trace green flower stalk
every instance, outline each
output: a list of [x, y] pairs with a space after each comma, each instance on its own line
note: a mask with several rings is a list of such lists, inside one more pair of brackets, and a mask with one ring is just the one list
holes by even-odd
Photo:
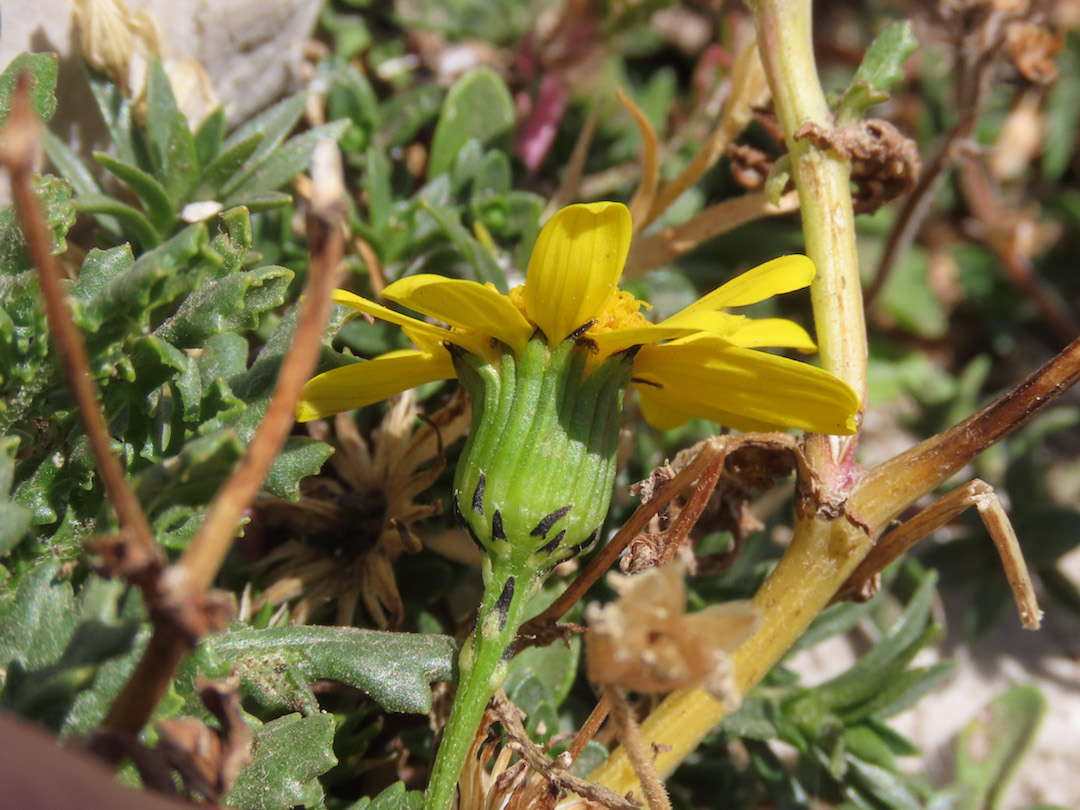
[[753, 320], [719, 311], [808, 286], [814, 275], [813, 263], [801, 255], [780, 258], [739, 276], [668, 319], [653, 325], [640, 311], [648, 306], [617, 287], [633, 231], [629, 211], [621, 204], [606, 202], [565, 207], [542, 229], [532, 256], [525, 284], [502, 296], [492, 286], [429, 275], [410, 276], [386, 287], [384, 297], [449, 325], [436, 327], [342, 290], [334, 300], [401, 326], [419, 348], [394, 352], [319, 375], [308, 383], [298, 408], [298, 419], [307, 420], [366, 405], [422, 383], [458, 377], [473, 403], [472, 427], [455, 476], [454, 513], [481, 550], [484, 592], [475, 627], [459, 654], [459, 690], [433, 768], [426, 801], [427, 810], [448, 810], [468, 752], [488, 701], [505, 679], [523, 609], [555, 566], [596, 544], [611, 496], [621, 405], [628, 385], [635, 383], [645, 417], [659, 428], [674, 427], [697, 415], [741, 429], [799, 428], [820, 433], [851, 434], [859, 399], [848, 385], [818, 368], [757, 350], [766, 345], [812, 351], [814, 344], [804, 329], [785, 319]]

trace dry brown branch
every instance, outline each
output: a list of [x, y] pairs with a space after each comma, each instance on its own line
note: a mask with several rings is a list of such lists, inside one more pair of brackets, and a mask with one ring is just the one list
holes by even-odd
[[659, 190], [648, 213], [637, 227], [638, 231], [644, 230], [679, 197], [699, 180], [725, 153], [728, 147], [737, 135], [742, 132], [753, 117], [753, 108], [765, 104], [769, 91], [766, 77], [759, 54], [756, 40], [752, 39], [737, 54], [731, 76], [731, 91], [720, 122], [704, 146], [678, 176]]
[[864, 524], [879, 532], [905, 509], [951, 477], [986, 449], [1020, 428], [1080, 379], [1080, 339], [1077, 339], [1018, 385], [954, 427], [921, 443], [865, 473], [859, 481], [847, 503], [849, 514], [857, 515]]
[[660, 533], [639, 535], [629, 546], [626, 554], [620, 562], [620, 568], [625, 573], [636, 573], [652, 568], [665, 566], [671, 562], [679, 548], [686, 542], [693, 528], [706, 506], [722, 473], [728, 450], [725, 446], [713, 464], [709, 464], [697, 479], [686, 503], [679, 509], [677, 517], [667, 529]]
[[[295, 406], [302, 387], [314, 369], [330, 309], [330, 293], [335, 285], [342, 256], [340, 168], [326, 167], [326, 152], [315, 157], [314, 192], [307, 225], [311, 258], [309, 277], [292, 346], [284, 359], [269, 406], [242, 462], [216, 495], [199, 530], [176, 565], [166, 572], [168, 604], [177, 609], [202, 597], [234, 541], [241, 513], [250, 503], [293, 425]], [[137, 668], [111, 708], [102, 726], [105, 733], [135, 734], [145, 725], [194, 639], [182, 633], [170, 622], [158, 622]], [[332, 144], [331, 164], [337, 158], [336, 145]]]
[[618, 729], [619, 740], [630, 761], [639, 780], [648, 806], [652, 810], [671, 810], [671, 804], [663, 783], [657, 774], [652, 753], [647, 747], [636, 722], [631, 708], [622, 689], [616, 686], [607, 685], [602, 687], [605, 701], [609, 706], [612, 718]]
[[1015, 532], [1000, 500], [991, 486], [978, 478], [949, 493], [890, 532], [877, 542], [832, 601], [869, 598], [876, 589], [876, 581], [881, 570], [930, 534], [948, 523], [972, 505], [977, 508], [998, 551], [1024, 627], [1033, 630], [1039, 628], [1042, 612], [1038, 606], [1031, 580]]
[[706, 240], [730, 231], [747, 223], [763, 217], [781, 215], [797, 210], [799, 206], [798, 195], [794, 192], [789, 192], [781, 197], [776, 204], [771, 203], [765, 193], [752, 193], [726, 200], [708, 207], [683, 223], [665, 228], [633, 241], [624, 272], [624, 278], [637, 278], [648, 272], [669, 263]]
[[[30, 74], [25, 72], [19, 77], [8, 121], [0, 139], [0, 162], [10, 171], [13, 197], [33, 263], [37, 269], [47, 317], [62, 369], [96, 461], [99, 474], [119, 522], [122, 536], [137, 549], [145, 573], [159, 571], [165, 564], [164, 557], [118, 460], [111, 447], [111, 440], [91, 373], [84, 343], [65, 300], [61, 270], [52, 252], [48, 230], [34, 194], [31, 180], [36, 157], [41, 147], [41, 126], [30, 105]], [[155, 577], [151, 574], [144, 577], [147, 586]]]
[[611, 790], [572, 775], [567, 771], [570, 761], [565, 752], [558, 760], [552, 761], [544, 751], [531, 740], [524, 726], [522, 711], [499, 690], [492, 700], [492, 709], [506, 730], [510, 743], [518, 752], [529, 768], [541, 775], [546, 782], [561, 792], [571, 792], [611, 810], [641, 810], [638, 806]]

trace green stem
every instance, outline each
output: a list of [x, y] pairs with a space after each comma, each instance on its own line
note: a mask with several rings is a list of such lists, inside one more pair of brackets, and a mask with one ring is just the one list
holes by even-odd
[[433, 767], [425, 802], [425, 810], [449, 810], [471, 745], [482, 721], [487, 704], [506, 678], [512, 645], [523, 619], [522, 611], [543, 579], [532, 572], [512, 571], [501, 565], [491, 572], [485, 559], [485, 590], [475, 629], [463, 646], [458, 660], [459, 686]]
[[[795, 135], [802, 126], [810, 123], [828, 131], [835, 125], [819, 80], [813, 53], [812, 4], [807, 0], [756, 0], [751, 5], [755, 20], [760, 52], [791, 158], [800, 204], [807, 255], [816, 263], [818, 274], [810, 289], [822, 367], [849, 383], [865, 404], [866, 392], [867, 343], [850, 186], [850, 162]], [[828, 489], [843, 493], [852, 484], [856, 437], [831, 437], [814, 435], [807, 437], [807, 456]]]
[[[834, 125], [817, 73], [813, 50], [810, 0], [751, 0], [760, 53], [791, 158], [800, 204], [807, 253], [818, 268], [811, 290], [822, 367], [849, 383], [865, 404], [867, 346], [850, 186], [850, 166], [846, 160], [794, 135], [804, 124], [815, 124], [827, 130]], [[873, 542], [861, 526], [812, 504], [804, 504], [791, 544], [754, 599], [764, 618], [760, 626], [733, 654], [736, 682], [742, 695], [750, 691], [786, 653], [868, 552]], [[640, 730], [648, 742], [665, 746], [654, 764], [661, 779], [672, 773], [730, 711], [700, 687], [672, 692], [643, 723]], [[807, 435], [805, 452], [827, 495], [840, 500], [855, 485], [854, 456], [857, 437]], [[589, 776], [593, 780], [620, 793], [638, 789], [638, 778], [626, 754], [620, 748]]]

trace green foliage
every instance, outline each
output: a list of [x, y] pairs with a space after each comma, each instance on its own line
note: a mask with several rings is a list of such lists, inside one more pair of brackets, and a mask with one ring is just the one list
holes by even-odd
[[[290, 180], [307, 169], [317, 140], [337, 138], [347, 170], [349, 246], [343, 285], [367, 295], [408, 274], [435, 273], [510, 288], [520, 283], [546, 207], [563, 182], [585, 120], [599, 110], [579, 196], [628, 200], [636, 188], [642, 141], [633, 120], [611, 100], [616, 82], [639, 105], [662, 138], [661, 173], [669, 179], [690, 161], [714, 130], [732, 32], [724, 18], [706, 20], [717, 47], [689, 56], [650, 20], [669, 1], [599, 5], [555, 32], [536, 24], [544, 2], [379, 3], [374, 0], [334, 0], [323, 8], [320, 39], [330, 47], [308, 91], [286, 98], [230, 132], [220, 109], [192, 132], [159, 65], [151, 69], [144, 112], [99, 76], [89, 81], [111, 141], [88, 167], [59, 137], [45, 139], [52, 173], [36, 180], [57, 255], [63, 255], [68, 300], [84, 336], [113, 441], [158, 540], [172, 558], [187, 546], [215, 492], [235, 468], [258, 427], [294, 330], [307, 246], [295, 226]], [[973, 512], [919, 560], [886, 571], [884, 593], [864, 604], [838, 604], [820, 615], [795, 650], [852, 632], [875, 641], [850, 669], [811, 687], [781, 665], [668, 784], [679, 807], [724, 807], [993, 808], [1028, 747], [1045, 706], [1027, 686], [1009, 690], [972, 722], [957, 744], [955, 779], [933, 790], [911, 760], [921, 752], [889, 723], [951, 672], [951, 661], [920, 667], [915, 654], [940, 639], [939, 614], [930, 615], [936, 582], [967, 597], [949, 623], [980, 637], [1014, 612], [996, 553]], [[171, 686], [155, 717], [210, 717], [196, 695], [196, 680], [239, 673], [243, 711], [255, 737], [254, 759], [224, 801], [234, 807], [418, 810], [434, 743], [428, 720], [434, 683], [455, 679], [456, 623], [475, 602], [478, 573], [428, 550], [391, 563], [407, 608], [401, 634], [319, 626], [288, 627], [270, 604], [199, 645]], [[18, 223], [9, 208], [0, 218], [0, 705], [46, 725], [59, 736], [88, 735], [98, 728], [146, 646], [150, 626], [138, 592], [89, 572], [84, 546], [115, 526], [59, 367]], [[988, 234], [1002, 235], [974, 217], [960, 182], [946, 181], [930, 200], [927, 224], [900, 258], [870, 313], [870, 417], [862, 441], [867, 457], [881, 457], [950, 426], [1021, 377], [1059, 345], [1039, 307], [1005, 274]], [[849, 26], [819, 26], [821, 68], [843, 89], [833, 104], [839, 124], [854, 122], [874, 106], [916, 138], [925, 162], [959, 114], [943, 37], [927, 36], [915, 61], [912, 25], [847, 7], [836, 11]], [[1055, 604], [1080, 614], [1080, 592], [1061, 561], [1080, 541], [1076, 447], [1080, 410], [1064, 407], [1040, 417], [972, 466], [1003, 494], [1035, 574]], [[1062, 76], [1039, 95], [1046, 139], [1017, 178], [1000, 180], [1006, 209], [1020, 216], [1018, 234], [1053, 223], [1059, 240], [1026, 256], [1032, 278], [1068, 304], [1080, 293], [1073, 260], [1079, 247], [1077, 40], [1072, 35], [1056, 60]], [[794, 218], [772, 218], [717, 237], [627, 286], [663, 319], [751, 264], [805, 248]], [[526, 728], [542, 743], [576, 728], [595, 704], [577, 639], [529, 649], [514, 658], [505, 691], [527, 713]], [[290, 543], [338, 566], [364, 559], [373, 538], [280, 530], [255, 508], [218, 582], [246, 609], [269, 592], [262, 563]], [[266, 490], [369, 522], [367, 498], [328, 460], [332, 447], [298, 429], [269, 473]], [[626, 486], [717, 429], [701, 421], [667, 433], [647, 428], [630, 405], [622, 471], [607, 528], [617, 527], [637, 505]], [[790, 520], [780, 508], [723, 572], [690, 578], [691, 607], [751, 596], [781, 553], [771, 541]], [[319, 370], [405, 346], [399, 333], [337, 309]], [[727, 157], [660, 217], [653, 232], [744, 193]], [[47, 120], [55, 108], [56, 60], [24, 54], [0, 75], [0, 117], [6, 117], [15, 76], [23, 66], [34, 73], [33, 107]], [[976, 132], [981, 142], [994, 145], [1011, 105], [1031, 88], [1006, 64]], [[895, 207], [858, 220], [862, 268], [869, 283], [896, 221]], [[773, 162], [765, 190], [782, 192], [791, 166], [766, 126], [754, 124], [739, 138]], [[526, 171], [514, 140], [539, 121], [552, 131], [551, 148], [535, 173]], [[811, 322], [806, 299], [795, 295], [747, 311]], [[706, 524], [694, 549], [701, 556], [731, 550], [731, 533]], [[418, 500], [444, 503], [458, 447], [446, 445], [447, 470]], [[317, 602], [335, 595], [300, 564], [289, 570]], [[543, 83], [565, 89], [565, 106], [544, 120]], [[355, 417], [362, 436], [377, 442], [380, 412], [372, 407]], [[449, 535], [453, 521], [444, 513], [419, 526], [425, 536]], [[432, 384], [419, 392], [429, 415], [444, 402], [447, 390]], [[297, 132], [308, 104], [324, 110], [327, 125]], [[851, 33], [866, 42], [879, 32], [852, 77]], [[593, 742], [575, 768], [583, 777], [607, 752]], [[453, 75], [454, 54], [496, 66]], [[221, 211], [194, 223], [189, 203], [220, 203]], [[613, 598], [601, 582], [585, 600]]]
[[[779, 804], [806, 801], [811, 795], [830, 802], [849, 801], [860, 807], [921, 808], [926, 797], [920, 784], [901, 771], [897, 758], [919, 753], [917, 747], [888, 727], [885, 721], [908, 708], [952, 671], [954, 663], [948, 660], [928, 667], [909, 667], [917, 652], [940, 635], [941, 628], [930, 619], [936, 576], [910, 565], [893, 585], [915, 586], [902, 611], [886, 629], [880, 641], [858, 659], [848, 670], [811, 689], [794, 683], [781, 671], [770, 676], [770, 684], [744, 699], [742, 706], [720, 726], [731, 739], [740, 739], [751, 755], [751, 783], [744, 788], [748, 795], [759, 795]], [[852, 627], [887, 605], [884, 593], [868, 604], [841, 604], [824, 612], [800, 641], [800, 648], [809, 647]], [[794, 747], [798, 757], [793, 779], [767, 743], [777, 739]]]
[[900, 85], [904, 78], [902, 65], [917, 49], [919, 44], [910, 21], [892, 23], [870, 44], [850, 85], [843, 93], [837, 109], [837, 122], [842, 125], [856, 120], [870, 107], [887, 101], [893, 88]]
[[185, 206], [195, 203], [216, 203], [222, 210], [242, 206], [253, 212], [288, 205], [292, 197], [278, 190], [308, 168], [313, 148], [323, 138], [339, 139], [350, 125], [343, 119], [287, 139], [303, 112], [306, 96], [300, 93], [268, 109], [225, 138], [224, 111], [218, 108], [193, 132], [178, 106], [163, 68], [156, 60], [150, 67], [145, 113], [138, 111], [117, 86], [97, 76], [90, 76], [91, 89], [114, 143], [115, 154], [95, 153], [95, 160], [131, 190], [141, 203], [137, 208], [105, 192], [92, 173], [60, 138], [48, 137], [45, 144], [51, 160], [74, 184], [80, 213], [95, 214], [111, 242], [131, 240], [144, 249], [154, 248], [185, 224]]
[[70, 579], [63, 574], [60, 560], [45, 558], [21, 574], [18, 584], [0, 604], [0, 670], [4, 673], [0, 695], [0, 707], [45, 724], [56, 730], [89, 732], [100, 723], [111, 699], [123, 683], [105, 671], [120, 663], [129, 672], [135, 661], [133, 653], [140, 624], [138, 606], [124, 598], [124, 585], [93, 577], [76, 592]]
[[[268, 401], [273, 378], [293, 324], [286, 319], [249, 367], [247, 345], [241, 335], [252, 332], [285, 299], [292, 272], [282, 267], [260, 266], [258, 254], [252, 251], [249, 212], [240, 207], [220, 215], [216, 236], [203, 224], [192, 225], [136, 259], [128, 246], [90, 251], [68, 293], [75, 321], [86, 335], [91, 371], [100, 388], [106, 418], [161, 539], [189, 535], [215, 489], [235, 465], [243, 444], [249, 441]], [[50, 355], [48, 332], [35, 294], [36, 280], [18, 253], [4, 265], [0, 283], [0, 316], [12, 321], [15, 344], [7, 343], [12, 361], [1, 385], [0, 427], [20, 437], [20, 458], [14, 474], [13, 499], [31, 512], [34, 526], [65, 526], [53, 537], [74, 552], [75, 543], [109, 526], [102, 513], [101, 488], [95, 484], [80, 421], [70, 404], [56, 359]], [[296, 437], [273, 469], [268, 487], [282, 495], [294, 494], [299, 479], [317, 471], [330, 451], [324, 444]], [[66, 201], [49, 199], [53, 220], [69, 224], [55, 213]]]
[[350, 806], [349, 810], [423, 810], [423, 794], [418, 791], [406, 791], [404, 783], [398, 782], [382, 791], [374, 800], [365, 798]]
[[961, 797], [954, 807], [964, 810], [975, 810], [981, 808], [996, 810], [1001, 804], [1005, 788], [1017, 769], [1027, 749], [1033, 744], [1036, 733], [1047, 708], [1046, 700], [1036, 687], [1020, 685], [1012, 687], [996, 697], [983, 712], [968, 724], [956, 742], [955, 755], [956, 784], [952, 793]]
[[55, 94], [58, 75], [58, 61], [56, 55], [23, 53], [16, 56], [4, 69], [0, 76], [0, 128], [6, 123], [10, 110], [11, 97], [19, 77], [23, 72], [27, 72], [30, 78], [30, 100], [33, 111], [44, 121], [50, 120], [56, 109], [56, 98]]
[[492, 70], [478, 69], [469, 73], [451, 88], [444, 103], [434, 134], [429, 161], [429, 177], [435, 177], [448, 171], [468, 140], [476, 140], [482, 146], [508, 145], [515, 119], [513, 102], [502, 80]]
[[317, 807], [323, 805], [323, 792], [317, 778], [331, 769], [338, 762], [331, 752], [334, 728], [333, 718], [327, 715], [302, 716], [298, 714], [290, 714], [266, 724], [254, 732], [252, 751], [253, 761], [241, 774], [225, 801], [228, 806], [244, 810], [288, 810], [296, 806]]
[[265, 711], [296, 710], [308, 715], [318, 713], [318, 706], [309, 684], [316, 680], [331, 679], [362, 690], [389, 712], [427, 713], [431, 708], [431, 682], [455, 680], [453, 661], [457, 646], [447, 636], [390, 633], [340, 627], [290, 627], [261, 630], [239, 629], [206, 640], [187, 664], [179, 680], [193, 681], [197, 671], [215, 672], [237, 670], [251, 699]]

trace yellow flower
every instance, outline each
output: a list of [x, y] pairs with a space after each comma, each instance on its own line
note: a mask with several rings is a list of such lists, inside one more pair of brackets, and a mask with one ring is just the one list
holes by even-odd
[[720, 312], [808, 286], [816, 273], [811, 260], [799, 254], [778, 258], [733, 279], [674, 316], [653, 325], [640, 311], [648, 306], [617, 287], [630, 244], [632, 225], [627, 207], [615, 202], [571, 205], [558, 212], [543, 229], [534, 248], [524, 285], [503, 296], [492, 285], [425, 274], [404, 278], [383, 289], [385, 298], [448, 325], [443, 328], [405, 315], [346, 291], [336, 291], [334, 301], [400, 326], [419, 348], [394, 352], [321, 374], [306, 384], [298, 409], [298, 420], [305, 421], [374, 403], [417, 385], [458, 376], [447, 343], [486, 360], [497, 357], [500, 342], [520, 357], [533, 334], [539, 329], [552, 349], [570, 336], [589, 347], [592, 368], [619, 352], [636, 349], [631, 380], [636, 383], [645, 417], [659, 428], [673, 428], [696, 416], [745, 430], [788, 427], [829, 434], [853, 434], [859, 402], [853, 390], [834, 376], [806, 364], [757, 350], [768, 346], [813, 351], [813, 340], [799, 325], [784, 319], [751, 319]]
[[427, 382], [458, 377], [472, 402], [471, 428], [455, 471], [452, 511], [481, 552], [484, 591], [473, 632], [458, 653], [459, 686], [433, 768], [425, 805], [430, 810], [448, 810], [483, 709], [508, 672], [509, 654], [528, 603], [553, 567], [598, 543], [614, 482], [619, 413], [628, 384], [637, 384], [646, 418], [662, 427], [673, 427], [696, 415], [745, 429], [785, 426], [825, 433], [853, 433], [859, 402], [851, 387], [820, 369], [756, 350], [766, 345], [811, 350], [814, 344], [805, 331], [790, 321], [770, 319], [755, 321], [721, 312], [724, 307], [752, 304], [775, 294], [807, 287], [815, 273], [807, 257], [789, 255], [736, 278], [663, 322], [651, 324], [641, 312], [647, 306], [617, 286], [633, 235], [629, 210], [621, 204], [604, 202], [570, 206], [557, 213], [539, 234], [524, 285], [503, 296], [491, 285], [430, 275], [410, 276], [384, 288], [385, 298], [447, 325], [434, 326], [345, 291], [336, 292], [335, 301], [400, 326], [417, 347], [330, 371], [310, 380], [303, 392], [297, 414], [301, 422], [366, 405]]

